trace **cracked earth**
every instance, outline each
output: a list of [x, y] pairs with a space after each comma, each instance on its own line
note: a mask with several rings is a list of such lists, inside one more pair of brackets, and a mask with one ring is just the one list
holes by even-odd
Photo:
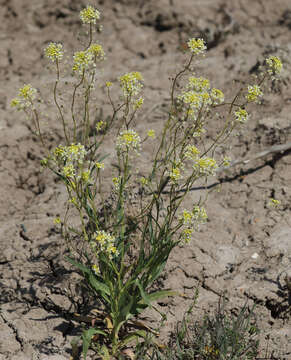
[[[183, 293], [185, 298], [171, 298], [157, 305], [168, 317], [161, 335], [165, 342], [192, 301], [196, 288], [199, 287], [199, 297], [193, 316], [197, 318], [205, 312], [213, 311], [222, 292], [226, 292], [229, 311], [236, 312], [248, 300], [249, 305], [256, 304], [256, 316], [261, 332], [262, 355], [267, 346], [281, 359], [291, 359], [291, 325], [290, 321], [291, 265], [291, 155], [290, 148], [254, 159], [255, 155], [274, 146], [291, 143], [291, 62], [291, 0], [264, 1], [238, 0], [196, 0], [120, 0], [88, 1], [101, 11], [104, 30], [98, 37], [108, 55], [100, 76], [100, 83], [110, 80], [114, 83], [121, 74], [131, 71], [141, 71], [145, 80], [145, 105], [137, 130], [146, 132], [149, 127], [159, 131], [169, 100], [169, 77], [179, 70], [184, 58], [181, 49], [189, 37], [204, 37], [209, 50], [205, 59], [197, 64], [197, 73], [210, 79], [213, 86], [223, 90], [229, 100], [233, 94], [238, 80], [247, 82], [268, 55], [278, 55], [283, 61], [282, 81], [273, 85], [260, 106], [251, 108], [251, 119], [230, 141], [227, 155], [234, 159], [253, 159], [248, 162], [239, 164], [209, 180], [207, 189], [212, 190], [206, 207], [209, 219], [207, 225], [203, 226], [189, 245], [173, 250], [165, 273], [158, 283], [160, 287], [173, 289]], [[0, 60], [1, 87], [0, 92], [0, 189], [1, 195], [0, 218], [0, 360], [55, 360], [70, 359], [71, 342], [81, 331], [82, 325], [75, 313], [86, 316], [94, 306], [80, 284], [80, 277], [63, 259], [66, 248], [52, 221], [62, 212], [66, 198], [65, 190], [52, 174], [40, 170], [39, 161], [45, 155], [40, 142], [31, 135], [28, 122], [22, 114], [11, 112], [9, 103], [24, 82], [43, 89], [42, 96], [50, 96], [52, 77], [41, 51], [49, 41], [61, 41], [69, 53], [80, 48], [77, 36], [81, 26], [78, 13], [88, 2], [81, 0], [0, 0], [1, 35]], [[51, 146], [59, 145], [61, 129], [53, 111], [50, 107], [44, 125], [52, 131]], [[189, 206], [208, 190], [196, 185], [187, 199], [185, 206]], [[282, 214], [277, 214], [266, 205], [272, 196], [282, 202]], [[210, 137], [218, 131], [222, 124], [211, 119], [206, 127]], [[147, 168], [151, 153], [151, 147], [145, 147], [140, 169]], [[110, 105], [101, 93], [97, 100], [106, 117]], [[148, 321], [159, 321], [158, 314], [147, 312]], [[108, 139], [106, 150], [111, 153], [114, 147], [113, 140]]]

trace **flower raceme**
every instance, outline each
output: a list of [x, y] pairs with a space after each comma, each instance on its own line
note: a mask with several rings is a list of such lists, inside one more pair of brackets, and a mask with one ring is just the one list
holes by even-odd
[[78, 71], [81, 75], [87, 69], [98, 61], [104, 60], [105, 56], [105, 53], [101, 45], [96, 43], [97, 44], [92, 44], [87, 50], [83, 51], [75, 52], [74, 56], [73, 57], [74, 62], [73, 67], [72, 66], [73, 71]]
[[207, 49], [203, 39], [199, 38], [198, 39], [192, 38], [187, 42], [189, 48], [192, 53], [196, 55], [203, 54], [206, 50]]
[[19, 89], [18, 95], [16, 98], [12, 99], [10, 105], [18, 110], [24, 110], [31, 106], [33, 106], [33, 101], [35, 100], [36, 96], [37, 90], [34, 88], [29, 84], [24, 84], [24, 86], [23, 87]]
[[84, 146], [79, 143], [77, 144], [72, 144], [68, 146], [63, 146], [61, 145], [54, 150], [54, 158], [58, 163], [61, 159], [64, 163], [71, 162], [75, 162], [75, 161], [80, 164], [82, 164], [87, 153]]
[[180, 236], [181, 236], [182, 240], [188, 243], [191, 239], [194, 230], [198, 230], [200, 224], [204, 224], [207, 220], [207, 214], [204, 208], [197, 205], [193, 207], [192, 211], [184, 210], [183, 211], [181, 216], [180, 214], [179, 220], [180, 222], [184, 227]]
[[117, 142], [116, 147], [118, 152], [127, 152], [131, 150], [135, 150], [138, 153], [141, 147], [141, 141], [140, 137], [136, 131], [129, 129], [130, 130], [125, 130], [121, 132], [117, 138]]
[[143, 78], [140, 72], [130, 72], [120, 77], [119, 80], [121, 88], [122, 88], [123, 94], [125, 98], [137, 95], [140, 91], [143, 86], [142, 82]]
[[51, 42], [44, 50], [45, 54], [45, 56], [51, 60], [53, 62], [55, 62], [61, 60], [63, 56], [63, 48], [62, 44], [58, 43]]
[[278, 57], [274, 56], [270, 56], [270, 57], [266, 59], [266, 63], [268, 67], [268, 73], [271, 75], [275, 75], [280, 74], [281, 71], [283, 66], [281, 61]]
[[96, 9], [89, 5], [86, 8], [80, 12], [80, 17], [83, 24], [96, 24], [96, 21], [100, 19], [100, 12]]
[[245, 109], [239, 108], [238, 110], [234, 112], [235, 117], [238, 122], [242, 123], [246, 123], [248, 121], [249, 115], [247, 111]]
[[246, 98], [248, 102], [257, 102], [259, 97], [262, 97], [263, 95], [263, 93], [258, 85], [252, 85], [254, 86], [249, 85], [248, 87], [248, 91], [246, 95]]
[[115, 245], [115, 238], [111, 235], [103, 230], [100, 231], [98, 231], [93, 235], [93, 239], [90, 244], [93, 250], [98, 253], [100, 251], [107, 254], [109, 258], [110, 259], [114, 258], [112, 257], [120, 255]]
[[201, 109], [202, 107], [206, 110], [210, 106], [214, 106], [223, 103], [224, 99], [224, 95], [222, 91], [218, 89], [214, 88], [211, 89], [209, 80], [201, 77], [198, 78], [192, 76], [188, 79], [188, 83], [182, 93], [178, 96], [178, 100], [187, 107], [186, 116], [188, 118], [195, 118], [197, 114]]

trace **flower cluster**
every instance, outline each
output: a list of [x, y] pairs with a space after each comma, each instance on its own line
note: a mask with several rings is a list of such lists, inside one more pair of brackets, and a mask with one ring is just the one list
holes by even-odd
[[241, 123], [246, 123], [248, 121], [249, 115], [247, 111], [245, 109], [239, 108], [238, 110], [234, 112], [234, 113], [236, 120], [237, 121]]
[[96, 21], [99, 20], [100, 16], [100, 12], [96, 9], [89, 5], [86, 8], [81, 11], [80, 12], [80, 17], [83, 24], [96, 24]]
[[268, 73], [271, 75], [276, 75], [280, 73], [282, 69], [283, 66], [281, 61], [278, 57], [274, 56], [270, 56], [270, 57], [266, 59], [266, 62], [268, 66]]
[[171, 170], [168, 172], [168, 176], [170, 177], [172, 183], [177, 184], [177, 182], [183, 178], [182, 172], [184, 169], [184, 164], [181, 162], [183, 161], [175, 161], [172, 166]]
[[114, 187], [116, 191], [119, 191], [121, 183], [121, 177], [120, 176], [112, 178], [112, 180]]
[[99, 275], [100, 273], [100, 269], [98, 265], [94, 264], [93, 266], [92, 264], [92, 270], [94, 271], [95, 275]]
[[156, 137], [155, 130], [151, 129], [149, 131], [148, 129], [147, 136], [153, 139]]
[[186, 88], [178, 98], [179, 101], [186, 105], [187, 109], [186, 116], [191, 118], [195, 116], [199, 110], [203, 107], [207, 107], [211, 105], [216, 105], [221, 104], [224, 100], [224, 93], [220, 90], [215, 88], [211, 89], [209, 80], [201, 77], [197, 78], [192, 76], [188, 80], [188, 85], [187, 83]]
[[11, 107], [16, 107], [18, 111], [19, 110], [23, 110], [31, 106], [33, 106], [33, 102], [36, 96], [37, 90], [34, 88], [29, 84], [25, 84], [22, 88], [19, 89], [18, 95], [16, 98], [12, 99], [11, 104], [10, 102]]
[[194, 230], [198, 230], [200, 224], [204, 224], [207, 220], [207, 214], [204, 208], [198, 206], [194, 206], [192, 211], [184, 210], [183, 210], [182, 214], [179, 218], [180, 223], [182, 223], [185, 227], [182, 231], [181, 237], [185, 242], [189, 242], [191, 239], [192, 234]]
[[202, 103], [202, 98], [200, 94], [193, 90], [189, 90], [182, 93], [178, 98], [183, 101], [183, 103], [188, 105], [190, 109], [194, 110], [194, 109], [198, 110], [201, 106], [203, 102]]
[[222, 91], [218, 89], [214, 88], [211, 91], [210, 96], [213, 102], [213, 105], [216, 105], [221, 104], [224, 100], [224, 95]]
[[259, 97], [263, 96], [263, 93], [258, 85], [252, 85], [254, 86], [249, 85], [248, 87], [248, 91], [246, 95], [246, 98], [248, 102], [255, 102], [257, 101]]
[[188, 79], [188, 83], [187, 87], [197, 92], [199, 92], [208, 91], [210, 88], [210, 84], [209, 80], [202, 77], [197, 78], [195, 77], [191, 77]]
[[93, 235], [93, 239], [90, 243], [91, 246], [94, 251], [105, 253], [108, 255], [109, 259], [113, 259], [113, 256], [117, 256], [120, 254], [119, 253], [115, 245], [115, 238], [111, 235], [103, 230], [99, 231], [98, 231]]
[[187, 44], [191, 52], [196, 55], [203, 54], [205, 51], [207, 49], [203, 39], [199, 38], [198, 39], [192, 38], [187, 42]]
[[55, 160], [59, 162], [60, 160], [64, 162], [65, 163], [72, 163], [76, 161], [77, 163], [82, 164], [85, 157], [87, 153], [84, 146], [79, 143], [77, 144], [72, 144], [68, 146], [63, 146], [61, 145], [54, 150], [54, 152]]
[[101, 131], [102, 129], [105, 125], [104, 121], [99, 121], [98, 123], [97, 121], [96, 128], [97, 132]]
[[185, 150], [185, 155], [184, 155], [187, 159], [196, 161], [198, 156], [200, 153], [200, 151], [193, 145], [187, 145], [186, 149]]
[[93, 58], [92, 53], [91, 53], [87, 51], [78, 51], [80, 52], [76, 52], [73, 56], [74, 63], [72, 69], [74, 70], [72, 71], [77, 71], [82, 74], [83, 71], [90, 66], [93, 62]]
[[103, 171], [105, 166], [104, 163], [96, 162], [95, 162], [95, 165], [97, 169], [102, 169]]
[[142, 185], [143, 186], [149, 185], [148, 184], [148, 179], [144, 178], [146, 177], [141, 177], [139, 180]]
[[95, 64], [98, 60], [104, 60], [105, 56], [105, 53], [101, 45], [96, 43], [97, 44], [92, 44], [87, 50], [83, 51], [76, 52], [73, 57], [74, 62], [73, 67], [72, 66], [73, 71], [78, 71], [81, 75], [87, 69], [91, 66]]
[[130, 97], [138, 94], [140, 91], [143, 85], [142, 83], [143, 79], [142, 75], [138, 72], [131, 72], [119, 77], [119, 79], [120, 85], [122, 89], [124, 97]]
[[214, 175], [217, 168], [218, 167], [215, 160], [212, 158], [207, 157], [203, 157], [198, 159], [194, 162], [193, 167], [197, 172], [200, 175]]
[[105, 56], [105, 53], [102, 46], [100, 44], [96, 43], [94, 44], [92, 44], [87, 51], [89, 53], [94, 57], [94, 61], [96, 62], [98, 60], [104, 60]]
[[63, 48], [62, 44], [58, 43], [51, 42], [45, 49], [44, 52], [45, 52], [45, 56], [51, 60], [52, 62], [56, 62], [62, 59], [63, 55]]
[[129, 129], [130, 130], [125, 130], [121, 132], [117, 139], [116, 147], [118, 152], [123, 152], [133, 150], [135, 150], [137, 153], [140, 149], [141, 145], [141, 141], [140, 137], [137, 133], [136, 131]]
[[138, 109], [143, 105], [144, 99], [141, 97], [139, 98], [135, 101], [134, 106], [135, 109]]
[[59, 168], [62, 174], [69, 182], [71, 189], [76, 190], [77, 184], [76, 182], [88, 183], [90, 180], [90, 171], [85, 169], [84, 162], [87, 152], [84, 146], [80, 144], [74, 144], [74, 143], [68, 146], [62, 146], [56, 147], [51, 158]]
[[267, 204], [271, 207], [278, 208], [281, 204], [281, 202], [280, 201], [273, 198], [272, 197], [269, 201], [269, 204]]

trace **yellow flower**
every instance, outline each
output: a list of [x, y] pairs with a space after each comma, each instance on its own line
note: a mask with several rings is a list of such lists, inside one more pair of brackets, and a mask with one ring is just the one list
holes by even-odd
[[230, 165], [231, 158], [229, 157], [225, 157], [223, 160], [223, 166], [226, 167]]
[[74, 61], [74, 63], [72, 69], [74, 71], [79, 71], [79, 73], [81, 73], [92, 64], [93, 60], [93, 56], [91, 52], [87, 51], [79, 51], [81, 52], [76, 52], [73, 57]]
[[10, 105], [12, 107], [16, 107], [19, 111], [21, 108], [21, 103], [19, 99], [17, 98], [15, 98], [11, 100]]
[[192, 213], [186, 210], [184, 210], [182, 214], [183, 215], [179, 217], [181, 218], [179, 218], [181, 222], [185, 225], [187, 224], [191, 224], [192, 223], [193, 215]]
[[193, 145], [188, 145], [185, 150], [185, 157], [188, 159], [192, 160], [196, 160], [198, 155], [200, 154], [200, 151]]
[[96, 275], [99, 275], [100, 273], [100, 269], [98, 265], [94, 264], [92, 267], [92, 269]]
[[87, 171], [82, 172], [81, 177], [82, 181], [86, 183], [90, 180], [90, 172], [89, 170]]
[[27, 84], [20, 88], [19, 91], [18, 96], [21, 98], [28, 100], [33, 100], [35, 99], [35, 95], [37, 91], [37, 90], [30, 85], [31, 84]]
[[214, 87], [211, 91], [210, 95], [214, 105], [216, 105], [222, 103], [224, 100], [224, 93], [220, 90], [215, 88]]
[[58, 217], [57, 216], [54, 220], [54, 224], [57, 225], [61, 223], [61, 219]]
[[142, 75], [138, 72], [131, 72], [124, 75], [119, 78], [120, 85], [123, 91], [124, 96], [126, 97], [136, 95], [139, 93], [143, 85], [142, 85], [141, 81], [143, 81], [143, 79]]
[[277, 208], [279, 207], [281, 203], [280, 201], [273, 198], [271, 198], [269, 202], [269, 206], [276, 208]]
[[45, 49], [45, 56], [50, 59], [54, 62], [62, 59], [63, 55], [63, 48], [62, 44], [58, 43], [51, 42]]
[[247, 101], [249, 102], [253, 102], [257, 101], [258, 97], [264, 96], [263, 95], [263, 93], [258, 85], [256, 85], [250, 86], [249, 84], [248, 88], [248, 92], [246, 96]]
[[180, 178], [181, 180], [182, 176], [179, 168], [177, 167], [173, 167], [170, 173], [169, 174], [170, 177], [173, 182], [176, 183]]
[[155, 132], [155, 130], [150, 129], [150, 131], [149, 129], [147, 133], [148, 137], [155, 139], [154, 138], [156, 137]]
[[121, 182], [121, 178], [119, 177], [114, 177], [112, 180], [112, 181], [114, 185], [115, 190], [117, 190], [118, 192]]
[[104, 124], [104, 122], [103, 121], [99, 121], [96, 126], [96, 130], [99, 131], [101, 130]]
[[89, 5], [87, 7], [80, 12], [80, 17], [83, 24], [96, 24], [96, 19], [97, 21], [100, 17], [100, 12], [96, 9]]
[[190, 77], [188, 81], [188, 88], [195, 91], [200, 92], [207, 90], [210, 88], [210, 84], [209, 80], [201, 77], [199, 78], [194, 77]]
[[268, 73], [272, 75], [279, 74], [281, 71], [283, 66], [281, 61], [278, 57], [274, 56], [270, 56], [270, 57], [266, 59], [266, 62], [269, 68], [268, 71]]
[[139, 109], [142, 105], [144, 101], [144, 100], [141, 96], [140, 98], [136, 100], [134, 105], [135, 109]]
[[140, 183], [144, 186], [146, 186], [148, 184], [148, 180], [144, 177], [141, 177], [140, 179]]
[[249, 117], [249, 115], [245, 109], [239, 108], [238, 110], [234, 112], [235, 116], [237, 121], [243, 123], [247, 122], [247, 121]]
[[76, 206], [77, 209], [78, 207], [78, 202], [76, 198], [77, 197], [73, 197], [68, 201], [71, 203]]
[[104, 163], [96, 162], [95, 165], [97, 169], [104, 169]]
[[105, 57], [105, 53], [101, 45], [97, 44], [93, 44], [89, 47], [88, 52], [92, 54], [93, 55], [95, 60], [100, 59], [98, 60], [103, 60]]
[[108, 253], [107, 254], [111, 260], [113, 256], [113, 255], [118, 257], [119, 253], [114, 243], [115, 243], [115, 238], [111, 235], [103, 230], [99, 231], [98, 231], [94, 234], [94, 238], [95, 242], [91, 242], [91, 246], [95, 251], [97, 246], [102, 252]]
[[179, 96], [179, 99], [183, 101], [185, 104], [189, 104], [192, 110], [193, 109], [198, 109], [200, 108], [202, 104], [202, 100], [200, 94], [195, 91], [191, 90], [183, 93], [183, 94]]
[[196, 55], [204, 53], [206, 49], [206, 47], [203, 39], [199, 38], [198, 39], [192, 38], [187, 42], [190, 51]]
[[62, 174], [66, 177], [71, 178], [69, 177], [74, 177], [76, 173], [75, 170], [74, 166], [71, 164], [68, 165], [63, 167], [62, 172]]
[[117, 139], [116, 146], [118, 151], [127, 151], [132, 149], [136, 151], [140, 150], [140, 146], [141, 140], [138, 134], [133, 130], [128, 129], [130, 130], [125, 130], [121, 132]]
[[183, 230], [182, 233], [182, 239], [187, 243], [189, 243], [192, 237], [193, 231], [195, 231], [191, 228], [187, 228]]
[[105, 84], [107, 88], [108, 88], [112, 86], [112, 82], [108, 81], [105, 83]]
[[204, 157], [195, 161], [193, 168], [197, 170], [198, 172], [199, 173], [205, 175], [213, 175], [215, 174], [215, 170], [217, 167], [216, 161], [212, 158]]

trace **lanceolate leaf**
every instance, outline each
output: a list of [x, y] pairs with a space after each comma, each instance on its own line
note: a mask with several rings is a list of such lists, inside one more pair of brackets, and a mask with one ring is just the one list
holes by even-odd
[[[151, 302], [156, 301], [163, 298], [170, 296], [175, 296], [179, 295], [179, 293], [175, 291], [169, 290], [163, 290], [148, 294], [147, 295], [147, 300]], [[138, 303], [140, 304], [144, 304], [144, 300], [142, 300]]]

